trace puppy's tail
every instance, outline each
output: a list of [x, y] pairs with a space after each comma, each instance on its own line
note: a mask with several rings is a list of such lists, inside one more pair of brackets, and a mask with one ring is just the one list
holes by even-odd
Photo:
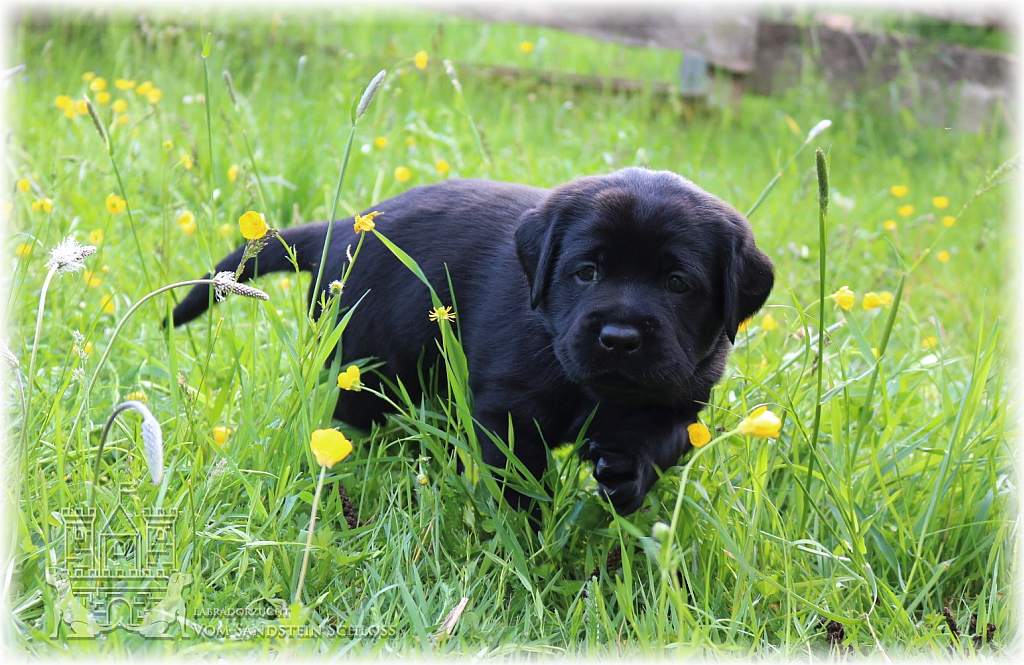
[[[308, 272], [314, 272], [318, 268], [326, 236], [326, 223], [317, 223], [298, 226], [280, 231], [281, 239], [272, 238], [255, 258], [247, 262], [238, 278], [241, 283], [258, 276], [274, 272], [293, 270], [294, 265], [281, 240], [294, 250], [296, 263], [299, 269]], [[172, 312], [173, 326], [179, 326], [193, 320], [205, 312], [210, 301], [210, 285], [195, 285]], [[243, 258], [244, 245], [219, 261], [216, 267], [216, 272], [229, 271], [234, 272]], [[208, 279], [212, 276], [208, 273], [204, 278]]]

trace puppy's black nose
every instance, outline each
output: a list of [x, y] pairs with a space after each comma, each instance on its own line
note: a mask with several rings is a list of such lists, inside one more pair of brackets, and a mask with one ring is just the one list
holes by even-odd
[[636, 327], [631, 325], [613, 324], [605, 324], [600, 331], [598, 337], [601, 346], [610, 351], [627, 352], [625, 353], [633, 352], [639, 349], [641, 345], [641, 331]]

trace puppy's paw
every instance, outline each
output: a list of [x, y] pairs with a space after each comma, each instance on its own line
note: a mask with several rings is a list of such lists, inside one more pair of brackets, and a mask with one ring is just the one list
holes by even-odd
[[645, 496], [653, 483], [653, 471], [650, 465], [643, 460], [636, 457], [619, 453], [600, 451], [595, 454], [594, 478], [598, 481], [601, 492], [607, 496], [619, 514], [626, 515], [633, 513], [642, 505]]

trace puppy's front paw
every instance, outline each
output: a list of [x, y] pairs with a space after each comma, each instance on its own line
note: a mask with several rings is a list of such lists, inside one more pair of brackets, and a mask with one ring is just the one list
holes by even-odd
[[619, 514], [626, 515], [633, 513], [640, 507], [653, 482], [653, 472], [649, 464], [636, 457], [612, 452], [601, 452], [595, 455], [594, 477], [598, 481], [600, 489], [609, 499]]

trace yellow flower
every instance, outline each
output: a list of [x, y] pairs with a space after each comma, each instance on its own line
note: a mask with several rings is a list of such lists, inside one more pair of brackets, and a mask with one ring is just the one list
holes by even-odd
[[134, 88], [136, 84], [135, 80], [125, 79], [116, 79], [114, 83], [115, 87], [120, 90], [130, 90]]
[[257, 240], [265, 236], [269, 228], [263, 214], [252, 210], [249, 210], [239, 217], [238, 223], [243, 237], [248, 240]]
[[739, 433], [762, 438], [770, 438], [774, 439], [779, 436], [781, 427], [781, 421], [779, 417], [771, 411], [769, 411], [765, 405], [756, 409], [747, 417], [741, 422], [738, 428]]
[[383, 136], [379, 136], [374, 139], [374, 146], [379, 149], [384, 149], [388, 144], [388, 138]]
[[354, 221], [353, 228], [356, 233], [360, 233], [372, 231], [375, 227], [374, 219], [383, 213], [377, 211], [373, 211], [364, 215], [356, 214], [354, 217]]
[[943, 263], [947, 263], [951, 257], [948, 251], [943, 249], [938, 252], [936, 256], [937, 260]]
[[878, 293], [874, 292], [866, 292], [863, 298], [862, 305], [865, 310], [870, 310], [890, 305], [893, 300], [893, 293], [886, 291]]
[[89, 288], [97, 288], [102, 285], [102, 279], [93, 272], [88, 270], [83, 272], [83, 278]]
[[932, 198], [932, 203], [935, 208], [940, 209], [946, 209], [949, 205], [949, 198], [945, 196], [936, 196]]
[[160, 102], [162, 98], [162, 92], [159, 88], [153, 87], [146, 93], [147, 101], [151, 104], [156, 104]]
[[87, 341], [84, 346], [83, 351], [86, 355], [90, 355], [92, 352], [93, 348], [93, 344], [91, 341]]
[[234, 183], [237, 179], [239, 172], [239, 167], [236, 163], [229, 166], [227, 173], [227, 177], [230, 183]]
[[907, 217], [911, 216], [914, 212], [914, 206], [909, 204], [901, 205], [897, 210], [897, 214], [902, 217]]
[[829, 296], [839, 307], [845, 311], [849, 311], [854, 305], [856, 297], [855, 293], [846, 285], [845, 285]]
[[113, 296], [109, 294], [103, 296], [100, 303], [101, 309], [107, 314], [114, 314], [116, 311], [116, 305]]
[[277, 282], [278, 286], [283, 290], [288, 290], [291, 288], [292, 284], [291, 278], [287, 277], [281, 277]]
[[395, 168], [394, 172], [394, 176], [396, 180], [400, 183], [404, 183], [408, 181], [412, 176], [412, 171], [407, 167], [403, 165]]
[[893, 220], [890, 219], [883, 222], [883, 227], [886, 231], [893, 232], [897, 230], [897, 223]]
[[416, 482], [421, 486], [425, 486], [429, 484], [429, 477], [423, 473], [417, 475]]
[[905, 196], [909, 193], [909, 188], [905, 185], [892, 185], [889, 191], [894, 197], [901, 198]]
[[83, 81], [88, 82], [92, 81], [96, 77], [95, 73], [91, 71], [88, 71], [83, 73], [81, 77]]
[[135, 90], [138, 95], [142, 96], [146, 96], [154, 87], [152, 82], [148, 80], [138, 85]]
[[74, 113], [79, 115], [83, 115], [88, 114], [88, 104], [84, 99], [74, 100]]
[[705, 425], [699, 422], [695, 422], [687, 426], [687, 431], [690, 442], [693, 446], [699, 448], [705, 446], [712, 438], [710, 431]]
[[518, 47], [520, 52], [524, 54], [531, 54], [534, 50], [535, 46], [533, 42], [529, 41], [521, 41]]
[[90, 244], [97, 245], [102, 244], [104, 237], [104, 233], [103, 229], [98, 228], [90, 231], [88, 236]]
[[112, 109], [115, 113], [120, 114], [126, 112], [128, 107], [127, 101], [123, 99], [118, 99], [112, 104]]
[[448, 174], [450, 170], [450, 164], [444, 159], [439, 159], [435, 161], [435, 167], [437, 171], [440, 175], [444, 176]]
[[750, 318], [744, 320], [738, 325], [737, 329], [737, 333], [741, 333], [746, 331], [750, 324], [752, 319]]
[[361, 376], [359, 367], [355, 365], [350, 365], [338, 375], [337, 382], [339, 388], [344, 390], [353, 391], [357, 391], [361, 389]]
[[123, 126], [127, 125], [130, 121], [130, 116], [127, 114], [121, 114], [116, 117], [115, 122], [117, 126]]
[[429, 311], [428, 316], [429, 320], [432, 321], [438, 322], [443, 319], [449, 322], [453, 322], [455, 319], [455, 314], [450, 306], [438, 306]]
[[109, 103], [111, 99], [110, 93], [106, 91], [102, 91], [96, 94], [96, 98], [97, 102], [102, 105], [105, 105]]
[[762, 318], [761, 325], [761, 329], [766, 332], [772, 331], [778, 328], [778, 323], [771, 313], [766, 313]]
[[174, 146], [172, 139], [166, 138], [162, 143], [162, 148], [168, 152], [172, 150]]
[[53, 203], [51, 199], [46, 197], [42, 197], [35, 200], [31, 205], [31, 209], [34, 211], [41, 211], [45, 213], [50, 213], [53, 209]]
[[194, 163], [192, 157], [189, 153], [183, 152], [180, 156], [179, 162], [185, 170], [192, 170]]
[[61, 110], [66, 110], [72, 107], [73, 101], [71, 97], [67, 95], [62, 94], [57, 96], [54, 102], [56, 107]]
[[222, 447], [226, 444], [232, 433], [232, 429], [227, 427], [218, 425], [214, 427], [212, 433], [214, 442], [217, 446]]
[[351, 441], [346, 438], [344, 434], [335, 429], [318, 429], [311, 434], [310, 447], [319, 465], [326, 467], [330, 467], [346, 458], [354, 450]]
[[107, 82], [105, 78], [100, 77], [96, 77], [91, 80], [89, 85], [89, 89], [94, 92], [99, 92], [107, 90]]
[[229, 238], [233, 235], [234, 227], [230, 224], [225, 222], [221, 224], [218, 228], [218, 234], [223, 238]]
[[949, 228], [955, 225], [957, 220], [955, 216], [951, 216], [947, 215], [947, 216], [942, 217], [942, 223], [944, 227]]
[[922, 339], [922, 347], [927, 350], [933, 348], [938, 345], [938, 340], [937, 336], [931, 335]]
[[15, 253], [17, 257], [22, 258], [28, 257], [32, 253], [33, 249], [33, 243], [24, 242], [26, 243], [21, 243], [16, 246]]
[[416, 52], [414, 59], [414, 64], [417, 69], [424, 70], [426, 69], [429, 61], [429, 56], [427, 52], [423, 50]]
[[141, 402], [148, 403], [148, 396], [143, 390], [137, 390], [139, 391], [134, 391], [125, 395], [125, 400], [132, 400]]
[[21, 178], [17, 180], [16, 187], [19, 192], [26, 193], [30, 191], [31, 187], [31, 181], [27, 178]]
[[107, 211], [112, 214], [120, 214], [126, 210], [126, 201], [116, 194], [112, 193], [105, 199]]
[[191, 211], [185, 210], [179, 214], [176, 220], [182, 232], [188, 235], [193, 235], [197, 229], [197, 226], [194, 215]]

